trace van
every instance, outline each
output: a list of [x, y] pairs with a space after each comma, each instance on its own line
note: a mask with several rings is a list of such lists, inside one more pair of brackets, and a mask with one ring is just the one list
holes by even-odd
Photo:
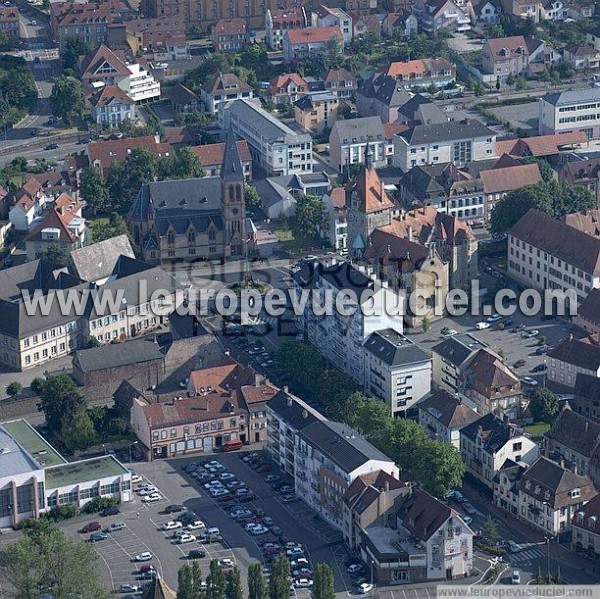
[[512, 576], [512, 584], [521, 584], [520, 571], [518, 570], [514, 570]]
[[205, 535], [209, 537], [214, 535], [215, 536], [220, 535], [220, 531], [219, 528], [215, 527], [211, 527], [206, 530]]
[[224, 452], [228, 452], [240, 450], [243, 448], [243, 444], [241, 440], [237, 439], [228, 442], [223, 445], [223, 450]]
[[114, 522], [107, 527], [108, 532], [115, 532], [124, 529], [127, 525], [123, 522]]

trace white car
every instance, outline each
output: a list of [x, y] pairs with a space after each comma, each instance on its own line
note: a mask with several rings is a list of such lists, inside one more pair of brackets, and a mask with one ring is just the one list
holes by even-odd
[[536, 329], [532, 329], [534, 330], [531, 330], [524, 332], [522, 336], [525, 338], [531, 338], [537, 336], [539, 333], [540, 332]]
[[144, 483], [136, 486], [134, 490], [139, 493], [139, 492], [148, 488], [152, 487], [154, 486], [148, 483]]
[[231, 568], [235, 565], [234, 564], [233, 560], [229, 558], [224, 558], [219, 560], [219, 565], [223, 568]]
[[204, 522], [200, 520], [198, 520], [191, 523], [186, 526], [187, 530], [197, 530], [205, 528], [206, 526]]
[[268, 528], [260, 524], [257, 524], [250, 532], [250, 534], [257, 536], [261, 535], [266, 534], [270, 531], [269, 530]]
[[165, 530], [171, 530], [183, 527], [183, 523], [179, 521], [169, 521], [164, 524], [163, 523], [162, 529]]
[[537, 380], [532, 378], [532, 377], [525, 376], [520, 379], [521, 383], [534, 387], [538, 385], [538, 381]]
[[219, 462], [215, 460], [210, 460], [206, 465], [206, 467], [209, 467], [219, 469], [219, 470], [224, 469], [224, 466]]
[[302, 568], [295, 570], [291, 573], [295, 578], [312, 577], [313, 573], [311, 569], [309, 568]]
[[235, 477], [232, 473], [226, 472], [222, 472], [224, 473], [219, 474], [219, 480], [224, 481], [231, 480], [235, 478]]
[[306, 578], [301, 578], [294, 581], [294, 586], [297, 588], [309, 588], [313, 586], [313, 580]]
[[485, 322], [478, 322], [475, 326], [476, 329], [479, 330], [484, 330], [490, 328], [491, 325], [489, 323]]
[[133, 584], [126, 583], [120, 585], [119, 590], [122, 593], [134, 593], [138, 591], [139, 589], [137, 585]]
[[486, 319], [486, 322], [492, 324], [500, 321], [504, 318], [502, 316], [496, 313]]
[[362, 564], [355, 563], [348, 566], [347, 571], [348, 573], [353, 574], [360, 572], [363, 568]]
[[447, 337], [458, 335], [458, 331], [450, 329], [441, 334], [444, 336]]
[[214, 487], [217, 488], [222, 488], [223, 484], [218, 480], [214, 480], [204, 484], [204, 488], [208, 490]]
[[150, 495], [157, 492], [157, 488], [153, 486], [149, 486], [139, 491], [139, 495], [143, 497], [143, 496]]
[[180, 544], [184, 544], [190, 542], [192, 542], [196, 540], [196, 538], [193, 534], [189, 533], [185, 533], [187, 534], [182, 535], [179, 537], [177, 542]]
[[209, 491], [209, 492], [212, 497], [218, 497], [229, 494], [229, 490], [225, 488], [214, 488]]
[[161, 500], [161, 495], [157, 493], [155, 493], [142, 497], [141, 501], [147, 503], [151, 503], [156, 502]]
[[473, 521], [472, 517], [466, 516], [462, 518], [465, 524], [470, 525]]
[[131, 479], [132, 484], [139, 483], [141, 483], [143, 479], [139, 474], [132, 474]]
[[373, 590], [374, 586], [373, 584], [364, 582], [366, 583], [364, 583], [360, 584], [358, 588], [359, 593], [364, 594], [366, 594]]
[[141, 562], [148, 561], [152, 560], [153, 556], [151, 552], [144, 552], [139, 554], [135, 555], [134, 560], [137, 562]]

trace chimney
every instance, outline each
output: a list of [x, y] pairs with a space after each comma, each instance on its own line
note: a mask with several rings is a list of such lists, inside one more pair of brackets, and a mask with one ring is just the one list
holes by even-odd
[[260, 374], [261, 373], [255, 372], [255, 377], [254, 386], [256, 387], [260, 386], [262, 378], [262, 375]]
[[574, 338], [573, 333], [570, 333], [569, 336], [569, 341], [572, 341]]
[[411, 242], [413, 242], [413, 229], [412, 225], [409, 225], [408, 230], [408, 240]]
[[[283, 388], [284, 393], [289, 393], [289, 388], [286, 384]], [[291, 397], [290, 400], [288, 401], [291, 401]]]
[[305, 408], [302, 412], [302, 417], [303, 419], [307, 419], [308, 415], [308, 413], [306, 409]]
[[559, 463], [559, 466], [563, 469], [565, 468], [565, 464], [564, 459], [560, 459], [558, 463]]
[[380, 202], [383, 203], [384, 201], [384, 196], [385, 192], [384, 189], [384, 185], [383, 181], [380, 180]]
[[578, 468], [577, 463], [573, 463], [572, 468], [572, 470], [573, 474], [578, 475]]
[[389, 482], [387, 479], [384, 484], [384, 491], [387, 492], [391, 489], [390, 488]]

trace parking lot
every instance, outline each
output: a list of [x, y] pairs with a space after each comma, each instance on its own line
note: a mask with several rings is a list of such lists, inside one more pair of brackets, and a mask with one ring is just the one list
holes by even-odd
[[[199, 560], [203, 574], [207, 575], [211, 559], [228, 560], [240, 567], [244, 589], [248, 565], [259, 560], [267, 566], [276, 554], [299, 547], [298, 556], [307, 559], [291, 566], [299, 573], [295, 579], [311, 577], [310, 571], [316, 562], [328, 562], [335, 570], [337, 591], [351, 590], [353, 582], [346, 571], [349, 556], [343, 544], [341, 533], [315, 517], [314, 512], [298, 500], [291, 498], [290, 491], [279, 493], [276, 487], [292, 484], [270, 463], [270, 472], [257, 473], [241, 459], [246, 453], [221, 454], [216, 458], [224, 467], [217, 473], [229, 472], [240, 485], [252, 492], [253, 498], [249, 501], [232, 497], [225, 503], [204, 488], [204, 483], [183, 470], [190, 463], [201, 466], [216, 456], [203, 456], [135, 464], [144, 484], [152, 483], [161, 499], [145, 504], [138, 494], [132, 503], [122, 505], [120, 514], [106, 518], [95, 516], [61, 525], [72, 536], [88, 540], [90, 533], [81, 533], [81, 527], [97, 519], [105, 530], [113, 522], [125, 522], [123, 530], [107, 533], [107, 539], [92, 543], [101, 559], [102, 576], [106, 585], [118, 591], [124, 585], [144, 585], [142, 568], [152, 565], [173, 589], [177, 587], [177, 569], [187, 561], [190, 550], [201, 550], [205, 555]], [[197, 538], [182, 545], [176, 542], [175, 535], [182, 534], [183, 527], [163, 531], [165, 523], [175, 520], [186, 512], [192, 512], [207, 528], [188, 531]], [[300, 599], [308, 599], [310, 593], [309, 583], [301, 581], [293, 594]], [[209, 526], [218, 528], [222, 541], [214, 538], [203, 540], [201, 536]], [[166, 513], [165, 508], [174, 504], [185, 506], [185, 512]], [[135, 562], [135, 556], [148, 551], [153, 556], [149, 561]], [[237, 510], [247, 516], [237, 521], [230, 515]], [[247, 533], [246, 526], [256, 526], [257, 534]], [[269, 474], [276, 479], [270, 485], [265, 479]], [[265, 548], [266, 542], [274, 546]]]

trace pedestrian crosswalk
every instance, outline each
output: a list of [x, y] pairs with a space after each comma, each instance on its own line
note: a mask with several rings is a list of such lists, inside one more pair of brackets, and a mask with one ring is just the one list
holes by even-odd
[[534, 544], [521, 544], [519, 552], [510, 554], [510, 562], [518, 562], [531, 561], [545, 556], [543, 550]]

